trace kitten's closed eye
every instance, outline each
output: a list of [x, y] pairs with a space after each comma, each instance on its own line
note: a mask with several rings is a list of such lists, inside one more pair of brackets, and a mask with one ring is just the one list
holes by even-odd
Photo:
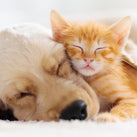
[[75, 45], [72, 46], [78, 49], [83, 53], [84, 51], [82, 47]]
[[108, 49], [107, 47], [100, 47], [96, 49], [95, 48], [94, 54], [96, 54], [98, 52]]

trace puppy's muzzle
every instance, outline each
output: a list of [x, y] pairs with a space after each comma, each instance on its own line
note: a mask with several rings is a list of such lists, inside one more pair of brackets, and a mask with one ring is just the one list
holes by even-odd
[[85, 101], [81, 100], [77, 100], [75, 101], [61, 112], [60, 119], [67, 120], [74, 120], [79, 119], [77, 120], [82, 120], [86, 119], [87, 115], [87, 103], [86, 105]]

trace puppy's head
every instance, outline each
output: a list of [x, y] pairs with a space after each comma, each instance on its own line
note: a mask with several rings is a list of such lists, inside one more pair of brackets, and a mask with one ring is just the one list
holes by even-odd
[[47, 121], [63, 119], [88, 119], [93, 117], [98, 111], [99, 107], [97, 98], [93, 90], [77, 75], [72, 71], [69, 63], [66, 56], [62, 45], [56, 43], [48, 38], [45, 28], [36, 25], [32, 25], [26, 24], [26, 25], [9, 28], [4, 30], [0, 32], [0, 65], [0, 98], [5, 107], [3, 108], [12, 110], [14, 116], [19, 120], [43, 120]]

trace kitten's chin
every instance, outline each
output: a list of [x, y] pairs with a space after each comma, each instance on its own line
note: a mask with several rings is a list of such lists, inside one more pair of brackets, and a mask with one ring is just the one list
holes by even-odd
[[92, 76], [97, 73], [94, 71], [89, 70], [85, 70], [81, 69], [83, 70], [78, 70], [78, 72], [82, 74], [84, 76]]

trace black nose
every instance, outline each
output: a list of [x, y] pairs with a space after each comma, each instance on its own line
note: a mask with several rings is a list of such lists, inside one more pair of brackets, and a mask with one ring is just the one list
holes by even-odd
[[82, 100], [77, 100], [75, 101], [69, 106], [63, 110], [60, 116], [60, 119], [67, 120], [76, 120], [74, 119], [82, 120], [86, 119], [87, 115], [87, 104]]

